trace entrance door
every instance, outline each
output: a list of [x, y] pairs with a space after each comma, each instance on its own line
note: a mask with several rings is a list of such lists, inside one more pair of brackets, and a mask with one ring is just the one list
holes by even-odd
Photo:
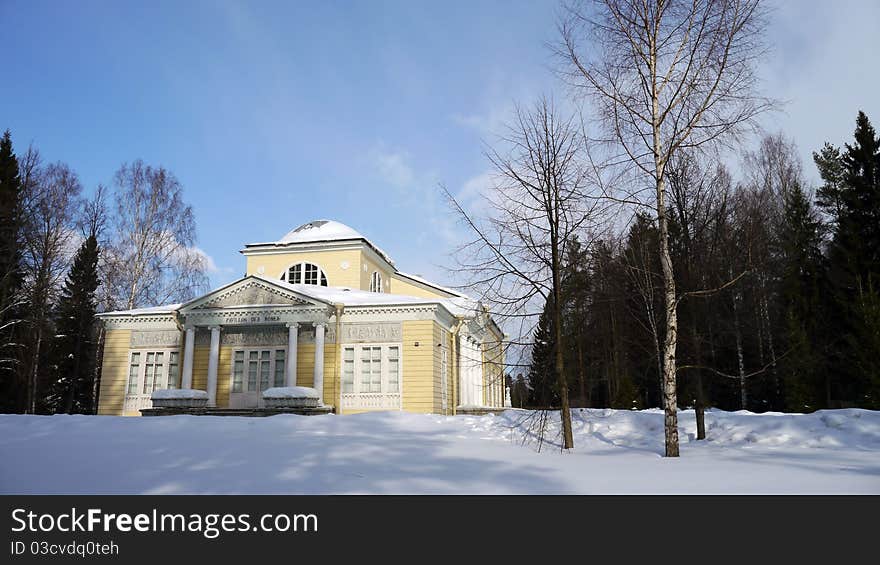
[[230, 408], [254, 408], [263, 406], [261, 393], [269, 388], [284, 386], [286, 349], [244, 349], [234, 351], [230, 391]]

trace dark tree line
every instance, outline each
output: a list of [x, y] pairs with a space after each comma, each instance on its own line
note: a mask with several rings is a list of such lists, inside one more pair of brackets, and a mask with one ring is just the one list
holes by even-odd
[[[743, 158], [735, 178], [725, 166], [695, 152], [681, 154], [669, 163], [669, 196], [666, 209], [676, 285], [681, 293], [678, 305], [678, 405], [682, 407], [760, 410], [800, 411], [853, 406], [880, 409], [880, 171], [880, 140], [867, 117], [859, 112], [853, 141], [840, 148], [827, 144], [813, 156], [823, 184], [814, 191], [805, 182], [794, 143], [781, 135], [768, 136]], [[568, 391], [573, 406], [631, 408], [662, 406], [664, 315], [662, 270], [655, 250], [659, 235], [654, 216], [639, 211], [616, 234], [583, 245], [576, 239], [567, 242], [563, 275], [565, 364], [569, 368]], [[559, 400], [551, 360], [556, 347], [551, 319], [544, 313], [535, 332], [530, 369], [510, 382], [513, 406], [553, 406]]]
[[182, 202], [182, 189], [174, 176], [163, 168], [151, 168], [140, 161], [122, 165], [115, 177], [114, 211], [107, 212], [105, 188], [99, 186], [92, 199], [82, 197], [83, 188], [76, 173], [65, 163], [44, 163], [39, 152], [32, 147], [16, 155], [9, 130], [0, 138], [0, 412], [51, 413], [95, 413], [98, 399], [102, 333], [94, 315], [101, 310], [155, 305], [160, 302], [191, 297], [205, 285], [205, 256], [194, 247], [194, 221], [191, 208]]

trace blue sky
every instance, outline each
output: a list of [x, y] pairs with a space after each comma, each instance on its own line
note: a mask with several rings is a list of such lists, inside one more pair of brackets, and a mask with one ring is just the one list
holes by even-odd
[[[481, 148], [505, 122], [515, 101], [528, 102], [543, 91], [563, 97], [545, 41], [554, 41], [557, 3], [537, 1], [411, 2], [96, 2], [0, 0], [0, 16], [6, 52], [0, 98], [0, 129], [9, 127], [19, 151], [32, 141], [47, 160], [70, 163], [90, 191], [99, 183], [109, 184], [120, 163], [138, 158], [175, 172], [196, 212], [200, 247], [213, 258], [212, 284], [222, 284], [242, 274], [245, 262], [238, 252], [244, 243], [277, 239], [291, 228], [312, 219], [333, 218], [353, 226], [389, 252], [402, 270], [449, 282], [442, 267], [460, 234], [436, 187], [442, 182], [455, 193], [474, 194], [489, 170]], [[766, 94], [789, 101], [783, 112], [765, 119], [768, 129], [782, 129], [797, 140], [804, 159], [826, 139], [839, 143], [849, 139], [859, 107], [880, 126], [880, 76], [876, 71], [876, 42], [880, 34], [880, 3], [870, 0], [833, 2], [779, 2], [770, 34], [776, 50], [764, 69]], [[813, 165], [806, 161], [804, 170], [814, 179]]]

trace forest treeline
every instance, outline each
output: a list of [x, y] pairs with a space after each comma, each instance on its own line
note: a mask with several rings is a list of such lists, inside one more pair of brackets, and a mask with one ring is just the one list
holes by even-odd
[[[696, 153], [682, 153], [669, 165], [667, 213], [675, 277], [680, 293], [678, 308], [678, 406], [800, 412], [843, 407], [880, 408], [880, 141], [867, 116], [859, 111], [853, 138], [841, 146], [827, 143], [812, 154], [822, 185], [813, 188], [806, 180], [795, 142], [780, 134], [766, 136], [743, 157], [734, 176], [726, 165]], [[607, 236], [566, 242], [562, 276], [562, 330], [569, 397], [573, 406], [628, 408], [661, 407], [664, 329], [663, 284], [659, 260], [657, 223], [647, 211], [637, 213]], [[548, 303], [535, 331], [530, 367], [508, 376], [514, 406], [533, 407], [559, 406], [560, 397], [554, 367], [556, 340]]]
[[207, 257], [195, 245], [195, 221], [191, 207], [183, 201], [183, 187], [171, 172], [136, 161], [122, 165], [115, 173], [111, 189], [100, 185], [87, 197], [77, 173], [65, 162], [46, 163], [35, 146], [17, 154], [9, 130], [0, 138], [0, 412], [48, 414], [57, 413], [94, 413], [97, 407], [103, 334], [94, 314], [99, 311], [140, 307], [188, 299], [207, 286]]

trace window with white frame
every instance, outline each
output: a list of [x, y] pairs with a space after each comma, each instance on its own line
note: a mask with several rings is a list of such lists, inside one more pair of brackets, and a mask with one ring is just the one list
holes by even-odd
[[168, 350], [150, 351], [142, 350], [140, 351], [132, 351], [130, 355], [129, 372], [126, 394], [130, 396], [151, 396], [153, 391], [162, 389], [179, 387], [179, 350]]
[[444, 346], [441, 350], [441, 409], [445, 411], [448, 407], [448, 355], [447, 350]]
[[371, 274], [370, 291], [379, 293], [383, 292], [383, 283], [381, 273], [376, 271]]
[[342, 394], [369, 394], [382, 393], [395, 394], [400, 392], [401, 368], [400, 344], [384, 345], [365, 344], [361, 345], [344, 346], [342, 354]]
[[281, 280], [285, 281], [292, 284], [300, 284], [328, 286], [328, 281], [326, 275], [322, 269], [317, 264], [303, 262], [289, 267], [281, 276]]
[[274, 349], [240, 349], [233, 352], [231, 393], [246, 393], [260, 392], [272, 387], [283, 387], [285, 383], [285, 372], [286, 350], [279, 348]]

